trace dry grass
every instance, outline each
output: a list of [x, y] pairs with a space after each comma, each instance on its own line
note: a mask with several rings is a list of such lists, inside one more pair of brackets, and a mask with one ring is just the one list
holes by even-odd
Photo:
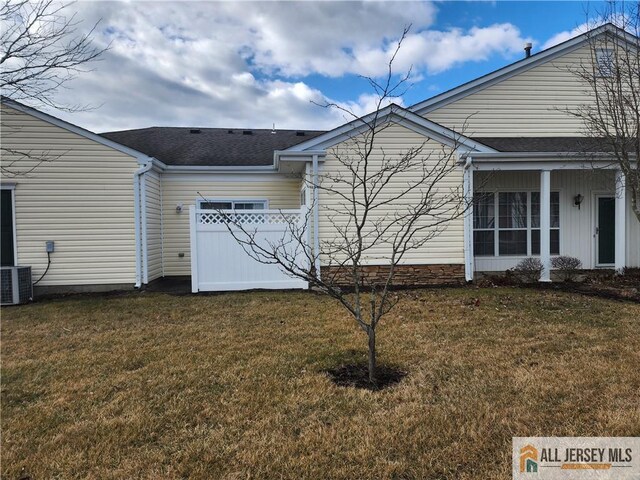
[[512, 435], [640, 435], [640, 305], [559, 293], [505, 288], [488, 290], [459, 289], [406, 292], [404, 300], [379, 329], [381, 361], [404, 367], [410, 374], [397, 386], [377, 393], [335, 386], [322, 371], [365, 356], [365, 338], [332, 300], [306, 293], [258, 293], [184, 297], [148, 293], [98, 298], [78, 297], [2, 310], [2, 478], [15, 479], [24, 465], [33, 478], [211, 478], [216, 479], [331, 478], [508, 479]]

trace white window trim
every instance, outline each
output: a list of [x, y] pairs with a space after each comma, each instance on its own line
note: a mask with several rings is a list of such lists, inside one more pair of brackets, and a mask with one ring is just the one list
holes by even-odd
[[[472, 228], [472, 232], [479, 231], [494, 231], [494, 255], [478, 255], [474, 253], [474, 257], [486, 259], [511, 258], [539, 257], [541, 254], [532, 254], [531, 230], [540, 230], [540, 228], [532, 228], [531, 223], [532, 213], [531, 194], [536, 192], [539, 193], [539, 189], [524, 188], [516, 189], [497, 189], [485, 192], [481, 191], [475, 192], [474, 195], [490, 194], [494, 196], [494, 228]], [[514, 231], [525, 230], [525, 228], [499, 228], [499, 193], [527, 193], [527, 254], [499, 254], [499, 234], [500, 230], [509, 231]], [[562, 208], [563, 188], [552, 188], [550, 193], [558, 193], [559, 197], [559, 227], [553, 227], [549, 230], [559, 230], [559, 253], [550, 255], [554, 257], [562, 256], [564, 251], [563, 238], [563, 221]]]
[[13, 241], [13, 262], [14, 266], [18, 266], [18, 248], [17, 237], [16, 214], [16, 194], [15, 196], [16, 184], [14, 183], [0, 183], [0, 189], [5, 190], [11, 190], [12, 214], [12, 225], [13, 233], [12, 231]]
[[[596, 73], [598, 77], [603, 78], [611, 78], [614, 74], [614, 70], [615, 66], [614, 62], [615, 50], [612, 48], [597, 48], [596, 53]], [[601, 60], [605, 57], [609, 60], [612, 60], [608, 66], [609, 70], [605, 73], [601, 67], [603, 64]]]
[[[269, 199], [250, 199], [244, 198], [240, 199], [220, 198], [200, 198], [196, 200], [197, 209], [201, 209], [201, 203], [218, 202], [228, 202], [232, 203], [232, 210], [234, 210], [233, 206], [237, 203], [250, 203], [261, 202], [265, 204], [265, 208], [260, 210], [269, 210]], [[256, 211], [261, 211], [259, 210], [253, 210]]]

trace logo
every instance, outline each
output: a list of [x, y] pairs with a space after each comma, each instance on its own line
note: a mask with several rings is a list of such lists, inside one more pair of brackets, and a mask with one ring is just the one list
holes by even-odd
[[537, 473], [538, 469], [538, 450], [532, 445], [529, 444], [520, 449], [520, 473]]
[[512, 479], [517, 480], [595, 480], [640, 480], [640, 437], [513, 437], [512, 446]]

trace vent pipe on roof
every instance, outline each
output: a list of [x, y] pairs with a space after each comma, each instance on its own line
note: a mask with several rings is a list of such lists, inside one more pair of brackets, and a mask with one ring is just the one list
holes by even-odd
[[528, 42], [527, 42], [524, 47], [525, 53], [525, 58], [529, 58], [531, 55], [532, 43]]
[[276, 134], [277, 132], [276, 133], [275, 123], [273, 123], [273, 128], [272, 126], [271, 134]]

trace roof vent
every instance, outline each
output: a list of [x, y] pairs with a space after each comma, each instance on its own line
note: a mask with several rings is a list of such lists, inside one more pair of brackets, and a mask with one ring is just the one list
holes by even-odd
[[525, 53], [526, 58], [529, 58], [531, 55], [532, 43], [528, 42], [527, 42], [524, 47]]
[[230, 130], [227, 131], [228, 134], [233, 134], [234, 132], [234, 131], [230, 129]]
[[193, 134], [200, 134], [201, 132], [201, 130], [199, 129], [190, 129], [190, 133]]
[[303, 131], [297, 131], [296, 134], [296, 136], [305, 136], [305, 132]]
[[254, 133], [250, 130], [243, 130], [242, 134], [245, 135], [251, 135]]

